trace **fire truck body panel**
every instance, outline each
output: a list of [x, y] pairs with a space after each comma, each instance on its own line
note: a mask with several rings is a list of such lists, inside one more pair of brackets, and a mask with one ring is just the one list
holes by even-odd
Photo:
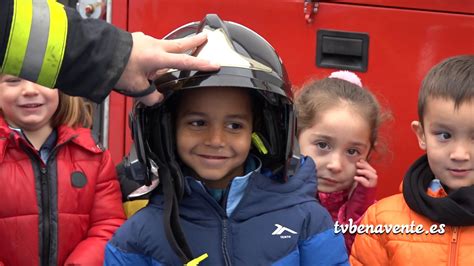
[[[184, 0], [180, 1], [164, 0], [114, 0], [112, 11], [112, 23], [130, 31], [141, 31], [156, 37], [161, 38], [174, 29], [189, 22], [201, 20], [207, 13], [216, 13], [223, 19], [237, 22], [254, 30], [270, 42], [280, 55], [287, 68], [289, 76], [296, 90], [306, 81], [311, 78], [323, 78], [336, 69], [317, 66], [318, 30], [326, 30], [333, 32], [360, 33], [368, 37], [367, 67], [366, 71], [354, 71], [361, 79], [365, 87], [374, 92], [382, 104], [391, 111], [394, 119], [382, 127], [380, 141], [387, 144], [388, 151], [382, 154], [375, 164], [379, 177], [378, 197], [382, 197], [397, 193], [403, 176], [411, 163], [422, 153], [410, 128], [410, 122], [417, 119], [417, 96], [421, 81], [431, 67], [446, 57], [461, 54], [474, 54], [474, 2], [470, 0], [442, 1], [384, 1], [380, 0], [340, 1], [321, 1], [310, 23], [304, 18], [304, 0], [261, 0], [257, 1], [243, 0]], [[114, 93], [110, 98], [109, 147], [117, 164], [132, 145], [128, 128], [127, 116], [133, 101]]]

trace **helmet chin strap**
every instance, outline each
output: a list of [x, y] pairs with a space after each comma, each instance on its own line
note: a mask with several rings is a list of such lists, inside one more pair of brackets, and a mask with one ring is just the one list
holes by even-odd
[[[187, 263], [194, 258], [187, 242], [179, 221], [179, 200], [184, 195], [184, 190], [181, 178], [180, 170], [176, 169], [179, 165], [167, 165], [164, 160], [175, 160], [173, 152], [173, 136], [173, 130], [166, 124], [171, 122], [171, 114], [166, 110], [159, 110], [161, 119], [157, 125], [151, 122], [148, 116], [152, 116], [158, 114], [155, 112], [148, 113], [143, 109], [137, 107], [137, 111], [130, 114], [130, 127], [132, 131], [137, 158], [146, 169], [145, 180], [145, 186], [151, 183], [151, 177], [158, 168], [159, 170], [159, 182], [162, 188], [164, 200], [163, 218], [164, 230], [170, 246], [183, 263]], [[165, 140], [166, 145], [154, 145], [154, 147], [150, 147], [148, 142], [143, 141], [144, 136], [150, 134], [150, 132], [154, 132], [155, 137]], [[151, 150], [156, 148], [156, 153]], [[152, 165], [149, 161], [155, 162]], [[160, 154], [163, 156], [156, 156]]]
[[[163, 158], [154, 158], [160, 170], [160, 177], [162, 185], [164, 198], [163, 221], [166, 236], [171, 247], [183, 263], [187, 263], [194, 258], [185, 237], [184, 233], [180, 224], [179, 209], [179, 202], [184, 195], [184, 178], [175, 156], [174, 151], [174, 132], [170, 126], [172, 122], [171, 114], [165, 106], [158, 111], [160, 119], [158, 127], [155, 127], [158, 132], [157, 137], [161, 139], [160, 145], [155, 145], [154, 149], [159, 149]], [[151, 150], [148, 154], [154, 154]]]
[[164, 203], [164, 213], [163, 218], [165, 233], [168, 241], [171, 247], [174, 251], [176, 255], [180, 258], [183, 263], [186, 263], [193, 259], [193, 256], [179, 222], [179, 215], [178, 200], [176, 196], [175, 189], [172, 178], [170, 172], [168, 168], [161, 168], [160, 174], [161, 178], [161, 182], [163, 187]]

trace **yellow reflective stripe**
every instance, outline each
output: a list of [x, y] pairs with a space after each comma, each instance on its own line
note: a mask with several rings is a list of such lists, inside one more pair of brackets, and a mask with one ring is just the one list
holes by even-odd
[[185, 266], [195, 266], [199, 265], [199, 263], [206, 259], [207, 257], [208, 259], [208, 255], [209, 254], [205, 253], [200, 256], [192, 260], [185, 264]]
[[43, 62], [49, 35], [49, 28], [50, 22], [49, 7], [47, 1], [41, 0], [33, 0], [33, 13], [29, 39], [25, 56], [24, 56], [22, 69], [20, 73], [20, 77], [32, 81], [37, 81]]
[[4, 73], [18, 76], [22, 68], [23, 62], [27, 48], [32, 19], [32, 0], [15, 0], [14, 4], [12, 22], [10, 33], [3, 63], [1, 72]]
[[50, 11], [50, 19], [49, 36], [41, 70], [37, 82], [38, 83], [44, 86], [52, 88], [55, 84], [61, 67], [66, 45], [67, 31], [67, 22], [68, 24], [66, 13], [63, 6], [54, 0], [48, 0], [48, 3]]

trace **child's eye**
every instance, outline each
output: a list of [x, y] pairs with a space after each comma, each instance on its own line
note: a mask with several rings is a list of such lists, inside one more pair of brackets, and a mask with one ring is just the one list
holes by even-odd
[[4, 81], [10, 85], [15, 85], [19, 84], [22, 80], [19, 78], [15, 77], [12, 77], [8, 78]]
[[201, 127], [205, 125], [205, 121], [201, 120], [197, 120], [195, 121], [191, 121], [189, 124], [192, 126], [197, 127]]
[[356, 149], [348, 149], [347, 152], [350, 156], [356, 156], [360, 155], [360, 152]]
[[444, 132], [438, 132], [440, 133], [435, 133], [436, 136], [438, 140], [443, 141], [450, 139], [452, 137], [450, 133]]
[[239, 123], [229, 123], [227, 126], [228, 129], [235, 130], [243, 128], [243, 125]]
[[323, 150], [329, 150], [330, 148], [329, 144], [325, 142], [318, 142], [314, 144], [320, 149]]

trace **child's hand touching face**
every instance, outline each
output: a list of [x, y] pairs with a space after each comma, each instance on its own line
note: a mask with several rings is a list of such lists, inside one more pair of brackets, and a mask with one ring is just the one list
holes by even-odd
[[377, 173], [375, 169], [364, 159], [360, 159], [356, 164], [356, 176], [354, 176], [354, 180], [362, 185], [367, 188], [371, 188], [376, 187], [378, 179]]

